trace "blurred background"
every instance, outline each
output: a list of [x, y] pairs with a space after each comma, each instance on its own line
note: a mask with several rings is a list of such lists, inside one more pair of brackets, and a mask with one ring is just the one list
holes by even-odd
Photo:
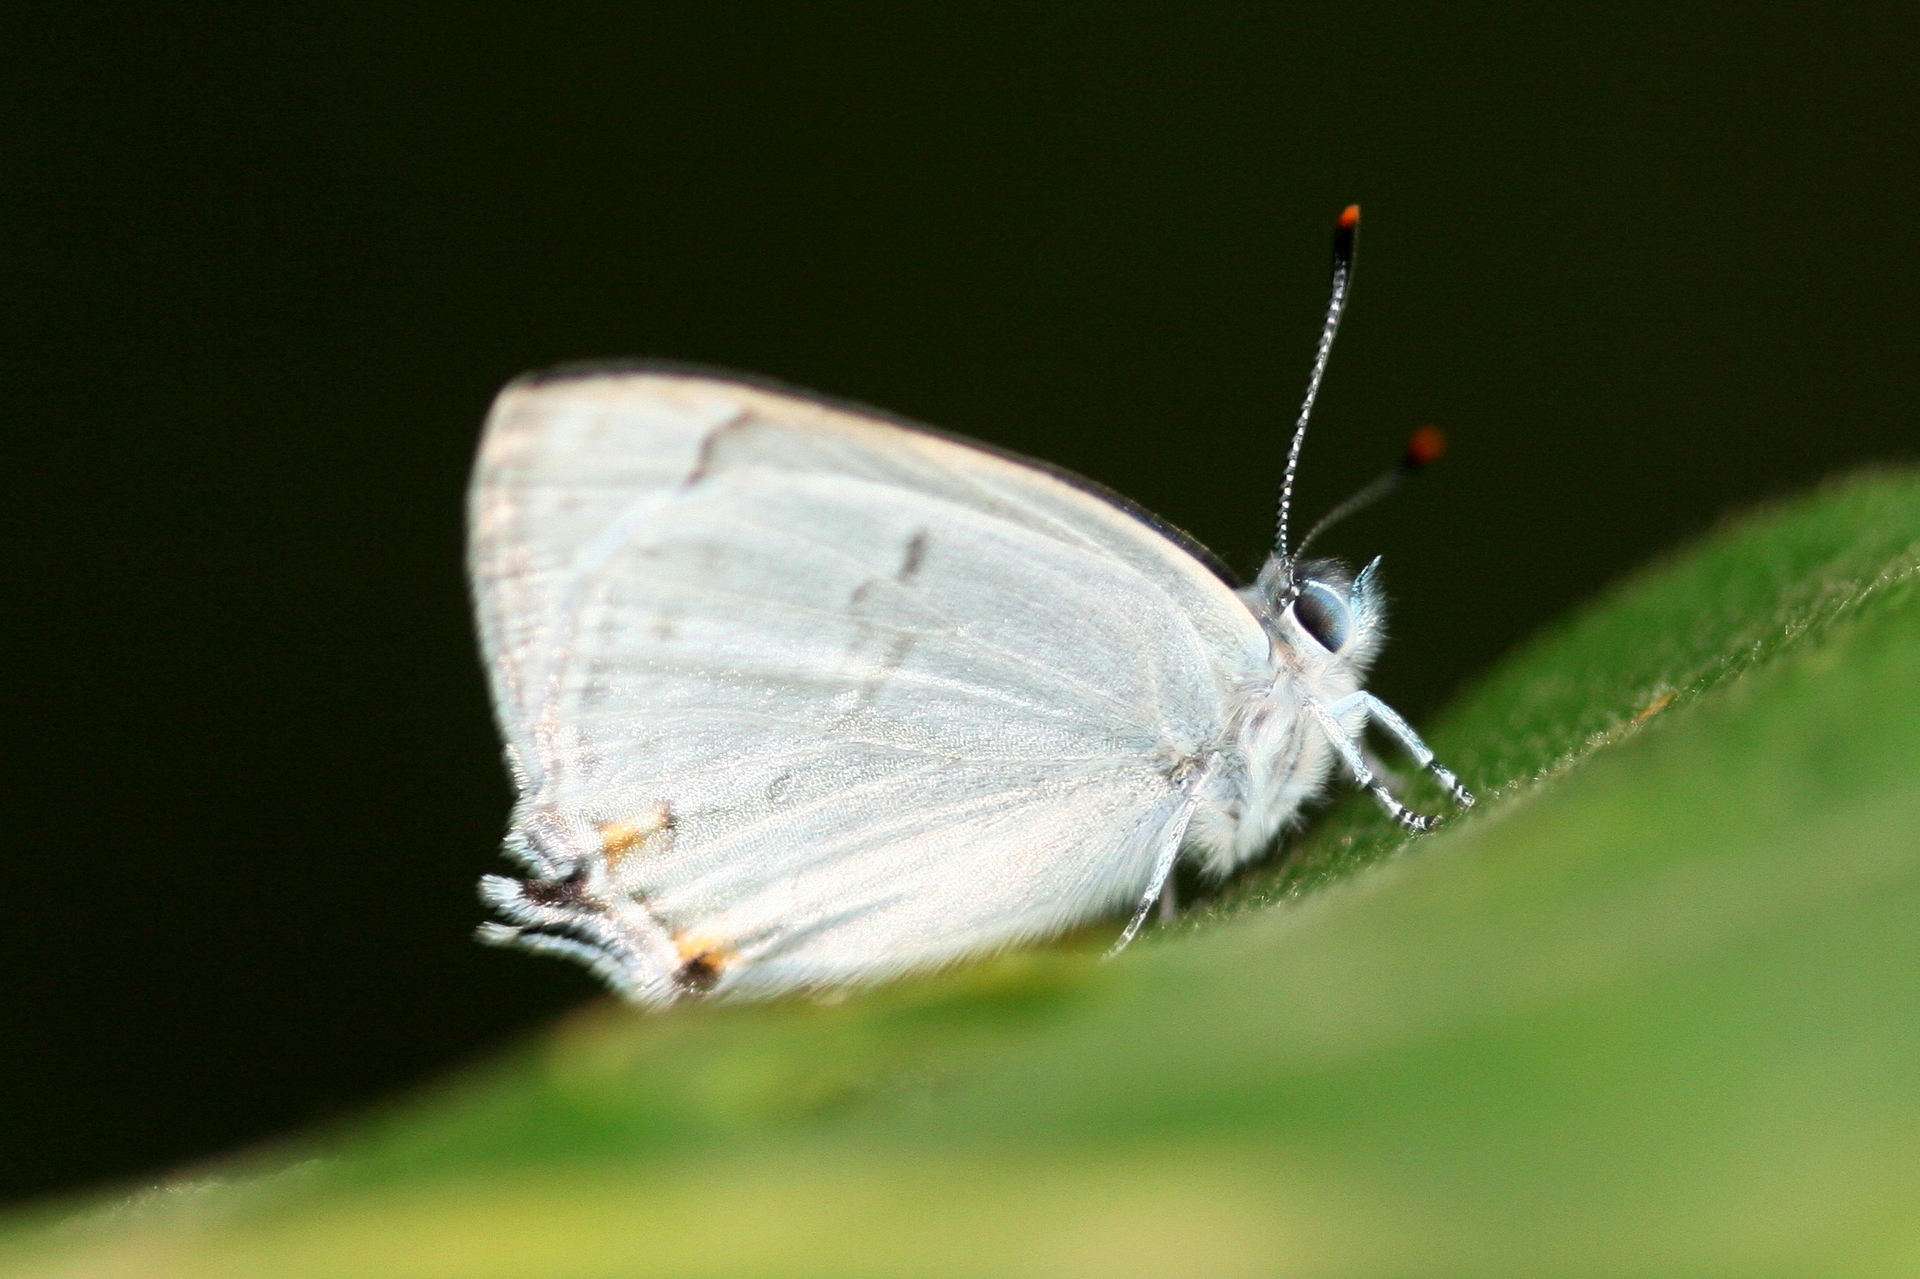
[[5, 571], [9, 925], [0, 936], [0, 1196], [15, 1199], [155, 1170], [361, 1107], [502, 1043], [595, 992], [575, 967], [477, 948], [469, 939], [509, 803], [470, 634], [462, 566], [461, 495], [479, 420], [501, 381], [554, 360], [641, 353], [735, 366], [872, 404], [1073, 467], [1146, 503], [1249, 571], [1263, 552], [1285, 436], [1321, 315], [1331, 218], [1349, 200], [1366, 208], [1355, 296], [1303, 466], [1306, 520], [1391, 462], [1413, 426], [1440, 423], [1455, 449], [1420, 485], [1329, 539], [1346, 556], [1385, 555], [1394, 633], [1374, 687], [1418, 722], [1530, 630], [1723, 513], [1857, 464], [1920, 457], [1913, 403], [1920, 342], [1920, 110], [1914, 6], [1059, 4], [370, 5], [322, 6], [18, 6], [0, 21]]

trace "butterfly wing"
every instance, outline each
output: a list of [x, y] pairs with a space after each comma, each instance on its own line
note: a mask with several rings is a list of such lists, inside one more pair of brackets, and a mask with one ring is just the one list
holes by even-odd
[[1194, 780], [1225, 739], [1235, 686], [1265, 660], [1266, 638], [1251, 615], [1201, 561], [1131, 512], [1041, 468], [869, 414], [722, 377], [641, 369], [527, 380], [505, 389], [491, 414], [471, 494], [471, 564], [484, 651], [520, 797], [509, 842], [536, 874], [531, 884], [492, 880], [489, 895], [510, 921], [495, 937], [577, 954], [632, 997], [659, 1002], [692, 987], [751, 993], [875, 978], [1061, 929], [1138, 897], [1157, 853], [1192, 810]]

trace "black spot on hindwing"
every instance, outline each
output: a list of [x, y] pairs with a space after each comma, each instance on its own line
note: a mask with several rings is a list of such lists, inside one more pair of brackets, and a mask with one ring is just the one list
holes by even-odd
[[720, 965], [713, 956], [703, 953], [690, 957], [675, 971], [673, 979], [677, 986], [687, 993], [704, 993], [712, 989], [719, 979], [721, 972]]
[[536, 905], [548, 907], [595, 905], [589, 897], [583, 877], [575, 876], [561, 880], [534, 879], [523, 881], [521, 893], [525, 900]]

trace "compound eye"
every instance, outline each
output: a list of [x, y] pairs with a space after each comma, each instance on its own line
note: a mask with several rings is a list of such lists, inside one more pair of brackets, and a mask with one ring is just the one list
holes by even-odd
[[1329, 653], [1337, 653], [1346, 642], [1350, 628], [1350, 613], [1344, 600], [1334, 591], [1321, 583], [1309, 580], [1304, 583], [1293, 607], [1295, 618], [1306, 632]]

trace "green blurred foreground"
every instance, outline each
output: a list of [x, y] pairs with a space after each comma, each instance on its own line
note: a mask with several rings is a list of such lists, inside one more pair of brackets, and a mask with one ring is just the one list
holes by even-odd
[[1447, 719], [1436, 744], [1487, 799], [1467, 818], [1357, 874], [1397, 844], [1363, 804], [1343, 803], [1288, 866], [1108, 964], [1094, 942], [1017, 956], [827, 1005], [699, 1008], [651, 1018], [596, 1006], [514, 1056], [358, 1126], [101, 1206], [42, 1210], [0, 1235], [0, 1272], [11, 1275], [416, 1279], [611, 1279], [615, 1276], [1258, 1276], [1913, 1275], [1920, 1258], [1920, 476], [1860, 478], [1725, 530], [1522, 650]]

